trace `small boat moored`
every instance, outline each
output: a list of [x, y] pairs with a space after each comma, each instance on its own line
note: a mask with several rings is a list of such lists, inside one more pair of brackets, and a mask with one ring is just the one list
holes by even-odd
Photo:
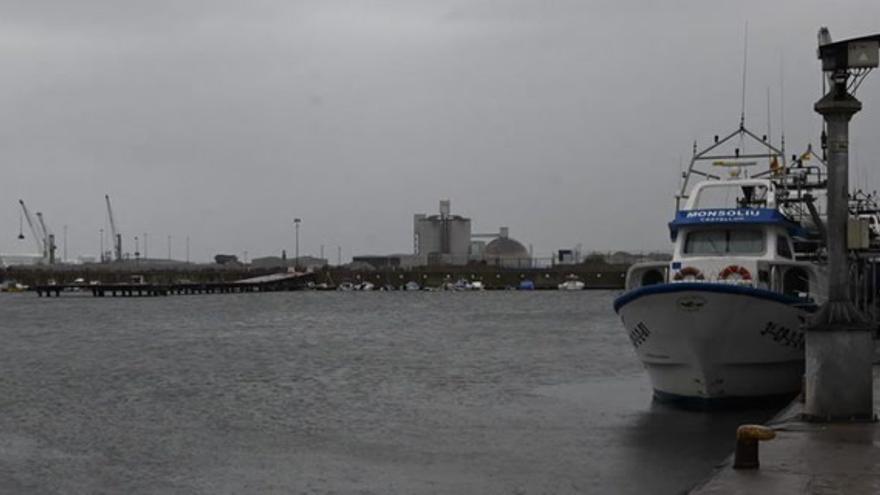
[[575, 275], [571, 274], [566, 277], [566, 281], [558, 285], [558, 290], [569, 291], [575, 291], [584, 290], [586, 284]]

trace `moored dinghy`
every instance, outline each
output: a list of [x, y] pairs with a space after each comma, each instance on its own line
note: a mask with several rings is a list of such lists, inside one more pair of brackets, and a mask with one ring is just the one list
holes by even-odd
[[575, 274], [569, 274], [564, 282], [558, 285], [558, 290], [570, 291], [574, 290], [575, 291], [583, 290], [585, 287], [585, 283], [579, 279]]

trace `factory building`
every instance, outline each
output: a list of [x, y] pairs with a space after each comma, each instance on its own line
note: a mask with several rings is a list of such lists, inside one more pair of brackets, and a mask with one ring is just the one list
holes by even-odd
[[440, 200], [439, 214], [434, 215], [418, 214], [414, 215], [414, 255], [412, 264], [429, 265], [439, 264], [462, 265], [477, 263], [509, 268], [526, 268], [532, 266], [531, 256], [526, 248], [519, 242], [509, 237], [508, 227], [501, 227], [497, 233], [473, 233], [471, 229], [471, 219], [451, 214], [451, 205], [449, 200]]
[[43, 256], [39, 254], [0, 254], [0, 268], [3, 268], [11, 266], [30, 266], [43, 264], [45, 260]]
[[440, 200], [439, 215], [415, 214], [414, 219], [414, 254], [421, 258], [422, 264], [443, 264], [466, 265], [470, 258], [471, 228], [471, 219], [451, 214], [451, 205], [449, 200]]

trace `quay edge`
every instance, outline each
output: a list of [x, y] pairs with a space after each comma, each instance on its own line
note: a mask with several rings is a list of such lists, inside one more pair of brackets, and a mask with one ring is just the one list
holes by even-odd
[[[689, 493], [696, 495], [772, 493], [780, 495], [810, 493], [880, 493], [880, 425], [876, 420], [829, 423], [808, 422], [804, 415], [804, 405], [798, 397], [766, 425], [776, 431], [776, 438], [760, 444], [760, 465], [759, 469], [733, 470], [733, 455], [725, 460], [708, 479], [692, 489]], [[880, 370], [876, 358], [873, 368], [873, 411], [880, 409]], [[731, 449], [734, 444], [734, 431], [731, 431]]]

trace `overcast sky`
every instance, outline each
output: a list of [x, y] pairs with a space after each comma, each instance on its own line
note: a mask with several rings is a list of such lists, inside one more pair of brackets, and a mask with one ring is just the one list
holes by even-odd
[[[44, 216], [60, 240], [67, 224], [69, 256], [98, 254], [99, 229], [107, 225], [103, 194], [110, 193], [127, 250], [133, 251], [133, 236], [148, 232], [150, 257], [167, 255], [167, 235], [173, 236], [174, 257], [184, 258], [184, 237], [191, 236], [192, 258], [205, 260], [220, 252], [254, 257], [294, 250], [293, 217], [301, 217], [301, 254], [317, 254], [322, 243], [332, 262], [340, 244], [345, 256], [412, 251], [412, 214], [436, 211], [439, 198], [450, 198], [454, 212], [472, 218], [475, 232], [509, 225], [511, 236], [534, 247], [537, 256], [582, 243], [584, 251], [669, 249], [666, 223], [672, 216], [680, 163], [689, 157], [693, 139], [707, 145], [712, 135], [734, 130], [740, 114], [744, 24], [748, 21], [747, 125], [766, 133], [768, 87], [773, 139], [778, 141], [783, 87], [786, 142], [792, 152], [818, 140], [819, 118], [811, 109], [821, 90], [815, 31], [826, 24], [836, 40], [880, 31], [880, 1], [790, 1], [388, 0], [384, 1], [206, 0], [0, 1], [0, 253], [32, 251], [30, 240], [18, 241], [18, 197]], [[858, 91], [865, 108], [852, 122], [853, 183], [878, 188], [880, 75], [874, 74]]]

